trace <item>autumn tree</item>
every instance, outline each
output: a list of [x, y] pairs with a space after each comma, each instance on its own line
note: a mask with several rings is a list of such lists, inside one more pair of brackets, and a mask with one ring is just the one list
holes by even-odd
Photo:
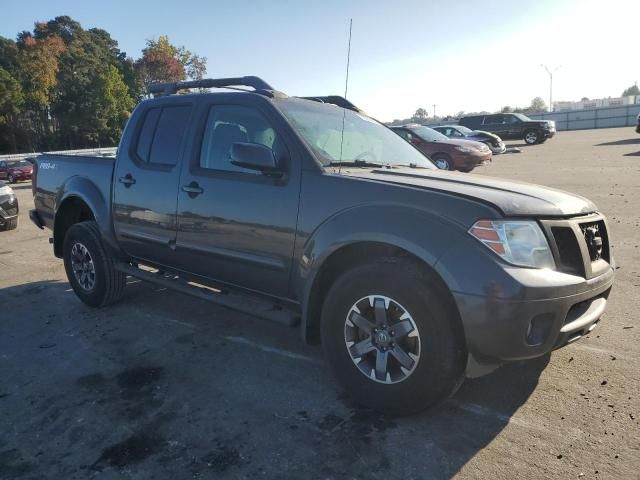
[[145, 85], [158, 82], [164, 82], [181, 81], [188, 77], [192, 79], [202, 79], [206, 71], [206, 57], [201, 57], [192, 53], [183, 46], [178, 47], [170, 43], [168, 36], [163, 35], [156, 40], [147, 40], [147, 47], [142, 51], [143, 55], [136, 63], [136, 67], [140, 77]]
[[97, 28], [84, 29], [80, 23], [67, 16], [58, 16], [48, 21], [35, 23], [32, 31], [21, 31], [16, 36], [16, 40], [0, 37], [0, 152], [82, 148], [96, 146], [114, 146], [131, 111], [144, 95], [145, 83], [203, 78], [206, 73], [206, 58], [196, 55], [182, 46], [174, 46], [165, 35], [148, 42], [141, 59], [134, 60], [119, 49], [118, 42], [105, 30]]

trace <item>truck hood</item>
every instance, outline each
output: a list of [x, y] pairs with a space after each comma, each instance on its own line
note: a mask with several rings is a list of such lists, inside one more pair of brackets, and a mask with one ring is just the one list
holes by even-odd
[[586, 198], [556, 189], [523, 182], [501, 179], [482, 175], [434, 170], [401, 168], [403, 169], [355, 169], [343, 170], [342, 173], [354, 177], [448, 193], [473, 199], [480, 202], [490, 204], [507, 216], [565, 217], [594, 213], [597, 209], [596, 205]]

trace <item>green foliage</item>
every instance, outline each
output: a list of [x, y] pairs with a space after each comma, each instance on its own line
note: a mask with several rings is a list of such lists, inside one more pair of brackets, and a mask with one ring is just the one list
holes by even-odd
[[636, 83], [630, 87], [624, 90], [621, 96], [623, 96], [640, 95], [640, 89]]
[[21, 87], [17, 80], [13, 78], [9, 72], [2, 67], [0, 67], [0, 124], [6, 124], [11, 116], [18, 114], [20, 112], [20, 108], [24, 102], [24, 98]]
[[135, 61], [119, 49], [117, 41], [106, 31], [98, 28], [84, 29], [80, 23], [67, 16], [60, 16], [46, 22], [36, 22], [33, 31], [19, 32], [15, 41], [0, 36], [0, 153], [116, 145], [125, 122], [136, 104], [143, 98], [145, 82], [202, 78], [206, 71], [206, 58], [194, 54], [185, 48], [172, 45], [167, 36], [161, 36], [156, 40], [149, 40], [141, 58]]
[[548, 110], [546, 104], [542, 98], [540, 97], [535, 97], [532, 101], [528, 109], [527, 108], [527, 113], [540, 113], [545, 112]]
[[99, 136], [98, 142], [102, 144], [114, 145], [118, 142], [121, 131], [135, 104], [133, 99], [130, 97], [128, 88], [124, 81], [123, 77], [115, 66], [110, 65], [107, 71], [98, 77], [97, 99], [99, 100], [95, 114], [100, 123]]
[[20, 113], [20, 109], [24, 102], [24, 97], [19, 82], [4, 68], [0, 66], [0, 148], [10, 149], [15, 150], [16, 146], [15, 127], [16, 116]]

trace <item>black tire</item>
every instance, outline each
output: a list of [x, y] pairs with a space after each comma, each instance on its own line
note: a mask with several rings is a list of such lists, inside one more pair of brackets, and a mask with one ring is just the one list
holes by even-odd
[[7, 182], [10, 184], [14, 184], [15, 183], [15, 179], [10, 173], [7, 178]]
[[17, 228], [18, 224], [18, 218], [16, 217], [8, 220], [2, 225], [0, 227], [0, 231], [4, 231], [13, 230]]
[[523, 139], [527, 145], [533, 145], [540, 142], [541, 138], [540, 134], [537, 130], [533, 129], [529, 129], [531, 130], [526, 130], [524, 133]]
[[[445, 400], [455, 393], [463, 381], [467, 355], [462, 333], [454, 309], [444, 299], [444, 294], [432, 278], [411, 262], [397, 259], [384, 259], [372, 264], [357, 266], [340, 276], [331, 288], [324, 302], [321, 319], [321, 333], [324, 350], [338, 380], [345, 390], [360, 404], [393, 415], [411, 414], [431, 407]], [[346, 344], [347, 316], [355, 303], [369, 296], [375, 296], [374, 304], [380, 299], [376, 296], [387, 297], [410, 314], [418, 330], [419, 344], [419, 356], [410, 373], [395, 383], [383, 383], [369, 377], [363, 371], [369, 367], [359, 365], [371, 361], [362, 356], [357, 366]], [[365, 355], [379, 355], [379, 348]], [[393, 360], [396, 370], [401, 364]], [[393, 326], [387, 331], [393, 334]], [[389, 368], [395, 367], [389, 362]]]
[[[115, 270], [113, 257], [104, 246], [97, 224], [93, 221], [88, 221], [75, 224], [70, 227], [65, 236], [63, 248], [63, 259], [68, 280], [77, 296], [87, 305], [93, 307], [101, 307], [116, 302], [123, 295], [126, 282], [126, 275]], [[94, 270], [93, 281], [91, 288], [81, 284], [73, 268], [72, 252], [75, 245], [82, 245], [88, 253]]]
[[452, 171], [454, 169], [452, 159], [446, 154], [437, 154], [433, 156], [433, 162], [439, 169]]

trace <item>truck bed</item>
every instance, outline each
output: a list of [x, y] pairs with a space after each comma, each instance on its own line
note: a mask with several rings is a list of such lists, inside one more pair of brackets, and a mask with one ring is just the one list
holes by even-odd
[[36, 187], [34, 194], [34, 204], [43, 222], [44, 226], [53, 229], [54, 214], [57, 207], [66, 196], [68, 191], [87, 191], [87, 189], [77, 190], [69, 187], [77, 183], [92, 184], [93, 188], [91, 193], [100, 196], [104, 201], [103, 205], [110, 205], [112, 178], [115, 161], [115, 157], [108, 157], [97, 155], [45, 154], [37, 158], [37, 178], [33, 180]]

